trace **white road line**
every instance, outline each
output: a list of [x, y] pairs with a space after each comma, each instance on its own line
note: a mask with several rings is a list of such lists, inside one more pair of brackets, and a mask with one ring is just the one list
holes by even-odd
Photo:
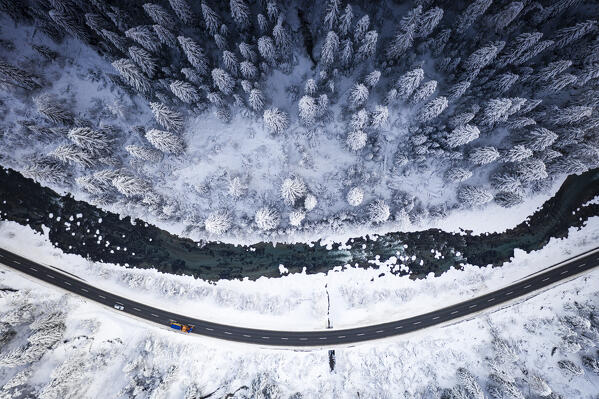
[[399, 326], [395, 327], [396, 330], [399, 329], [403, 328], [403, 326]]
[[362, 333], [357, 333], [356, 336], [363, 336], [366, 334]]
[[53, 279], [55, 279], [55, 277], [51, 275], [47, 274], [46, 273], [47, 276]]
[[436, 316], [431, 319], [433, 320], [439, 319], [439, 316]]
[[21, 264], [21, 263], [15, 260], [14, 259], [13, 263], [20, 264]]
[[215, 331], [211, 328], [206, 327], [205, 329], [209, 331]]
[[106, 299], [106, 297], [102, 295], [97, 295], [101, 298]]
[[458, 311], [454, 311], [450, 313], [451, 315], [459, 313]]
[[37, 272], [38, 270], [32, 267], [29, 267], [29, 269], [34, 271]]
[[299, 340], [304, 341], [308, 340], [308, 338], [302, 337], [300, 338], [299, 339]]
[[80, 289], [85, 292], [89, 292], [87, 289], [83, 288]]
[[487, 300], [487, 302], [491, 302], [495, 300], [495, 298], [491, 298]]
[[549, 277], [542, 279], [542, 282], [546, 281], [550, 279]]
[[344, 335], [342, 335], [340, 336], [336, 337], [340, 339], [347, 337]]
[[325, 340], [328, 338], [326, 337], [319, 337], [320, 340]]
[[154, 317], [158, 318], [159, 316], [155, 314], [152, 313], [151, 315]]
[[133, 309], [136, 311], [141, 312], [141, 310], [137, 308], [134, 307]]
[[513, 291], [509, 291], [511, 292], [508, 292], [504, 295], [509, 295], [513, 294]]
[[268, 339], [271, 337], [264, 336], [260, 338], [264, 339]]
[[528, 288], [532, 286], [529, 284], [523, 287], [524, 288]]
[[559, 274], [562, 275], [568, 273], [568, 270], [566, 270], [562, 272]]
[[67, 282], [69, 281], [64, 281], [64, 283], [70, 286], [71, 286], [71, 283]]
[[228, 335], [232, 335], [232, 333], [227, 331], [224, 331], [224, 333]]
[[249, 338], [252, 336], [245, 334], [242, 335], [245, 337]]
[[416, 321], [418, 322], [414, 322], [413, 325], [417, 325], [421, 323], [421, 321]]
[[579, 268], [583, 267], [587, 264], [584, 263], [582, 264], [581, 264], [578, 266], [576, 267]]
[[286, 337], [282, 337], [279, 339], [284, 340], [288, 340], [288, 338]]
[[475, 303], [474, 305], [470, 305], [469, 308], [473, 308], [477, 306]]
[[377, 330], [376, 333], [382, 333], [385, 331], [383, 330]]

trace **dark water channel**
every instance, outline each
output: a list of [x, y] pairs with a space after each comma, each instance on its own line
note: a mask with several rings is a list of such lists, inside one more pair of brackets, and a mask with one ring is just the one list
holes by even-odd
[[[378, 236], [376, 240], [359, 238], [349, 240], [350, 249], [342, 249], [336, 244], [330, 251], [317, 242], [312, 245], [259, 243], [248, 247], [215, 242], [199, 243], [173, 235], [154, 226], [138, 220], [133, 223], [129, 217], [123, 218], [67, 196], [62, 196], [12, 170], [0, 168], [0, 216], [42, 232], [42, 225], [49, 228], [49, 237], [53, 244], [68, 253], [75, 253], [96, 261], [102, 261], [143, 268], [155, 268], [163, 272], [192, 275], [208, 280], [243, 278], [255, 279], [261, 276], [278, 276], [280, 263], [292, 273], [304, 270], [308, 273], [326, 272], [337, 266], [349, 264], [368, 267], [377, 254], [381, 262], [397, 255], [416, 256], [416, 261], [403, 263], [409, 266], [411, 275], [416, 278], [424, 276], [431, 272], [438, 274], [466, 262], [477, 265], [500, 265], [512, 257], [516, 248], [531, 251], [541, 248], [553, 237], [567, 237], [569, 227], [581, 227], [589, 217], [599, 215], [599, 204], [581, 206], [599, 194], [599, 169], [568, 177], [554, 197], [545, 202], [543, 206], [516, 227], [501, 233], [474, 235], [467, 232], [456, 234], [433, 229], [416, 232], [399, 232]], [[437, 260], [432, 252], [433, 248], [444, 257]], [[103, 240], [98, 244], [97, 229]]]

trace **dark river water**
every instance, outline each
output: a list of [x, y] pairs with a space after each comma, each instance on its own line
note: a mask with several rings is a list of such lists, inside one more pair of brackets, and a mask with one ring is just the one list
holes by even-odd
[[[376, 240], [356, 238], [349, 241], [350, 249], [341, 249], [335, 244], [330, 251], [316, 241], [313, 245], [260, 243], [249, 246], [237, 246], [215, 242], [201, 243], [179, 237], [139, 220], [133, 223], [129, 217], [123, 218], [67, 196], [62, 196], [12, 170], [0, 168], [0, 216], [42, 232], [42, 225], [48, 227], [51, 243], [68, 253], [75, 253], [96, 261], [102, 261], [143, 268], [155, 268], [166, 273], [187, 274], [209, 280], [267, 276], [278, 276], [281, 263], [292, 273], [304, 270], [308, 273], [326, 272], [337, 266], [348, 264], [369, 267], [377, 254], [381, 261], [400, 255], [417, 257], [416, 261], [404, 261], [411, 271], [397, 271], [418, 278], [430, 273], [441, 274], [452, 266], [458, 267], [462, 263], [498, 266], [512, 257], [516, 248], [531, 251], [541, 248], [553, 237], [567, 237], [569, 227], [581, 227], [589, 217], [599, 215], [599, 204], [581, 206], [599, 194], [599, 169], [568, 177], [554, 197], [545, 202], [541, 208], [517, 226], [502, 233], [475, 235], [467, 233], [458, 234], [432, 229], [415, 232], [399, 232], [378, 236]], [[441, 253], [443, 259], [436, 259], [431, 249]], [[103, 240], [98, 243], [97, 229]]]

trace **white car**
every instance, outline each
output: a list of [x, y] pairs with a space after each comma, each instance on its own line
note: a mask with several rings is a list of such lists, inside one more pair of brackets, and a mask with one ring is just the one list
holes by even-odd
[[122, 311], [124, 310], [124, 306], [120, 304], [115, 304], [114, 307], [116, 309]]

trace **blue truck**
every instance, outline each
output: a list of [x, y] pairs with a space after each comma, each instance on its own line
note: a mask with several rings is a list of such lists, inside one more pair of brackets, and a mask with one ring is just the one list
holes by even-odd
[[181, 332], [190, 333], [193, 331], [194, 327], [193, 325], [189, 325], [176, 322], [172, 321], [170, 327], [171, 325], [171, 328], [181, 331]]

